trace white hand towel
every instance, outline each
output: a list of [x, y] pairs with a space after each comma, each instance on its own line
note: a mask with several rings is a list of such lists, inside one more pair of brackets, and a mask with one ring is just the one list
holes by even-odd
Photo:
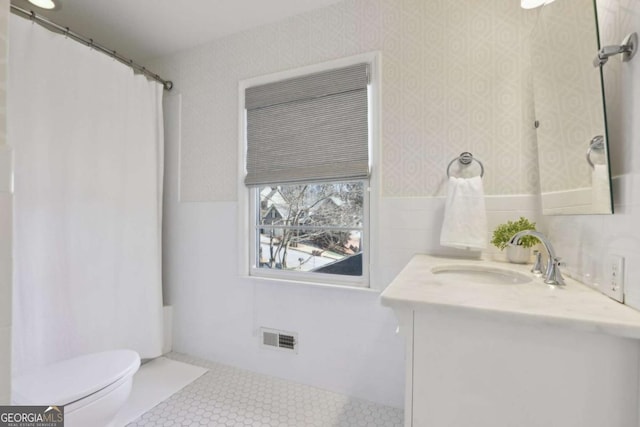
[[608, 166], [605, 164], [595, 164], [592, 173], [592, 213], [611, 213], [611, 195]]
[[464, 249], [479, 250], [486, 248], [487, 244], [487, 220], [482, 180], [479, 176], [469, 178], [449, 177], [443, 224], [440, 240], [441, 245]]

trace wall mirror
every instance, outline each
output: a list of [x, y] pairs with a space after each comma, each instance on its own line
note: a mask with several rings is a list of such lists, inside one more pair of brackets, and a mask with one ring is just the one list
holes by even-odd
[[532, 34], [532, 65], [540, 182], [543, 215], [572, 214], [613, 214], [603, 83], [601, 69], [592, 64], [600, 46], [597, 23], [597, 14], [594, 0], [557, 0], [542, 7]]

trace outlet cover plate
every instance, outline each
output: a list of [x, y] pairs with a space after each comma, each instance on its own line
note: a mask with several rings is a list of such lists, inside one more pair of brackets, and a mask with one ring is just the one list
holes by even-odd
[[612, 254], [607, 257], [605, 268], [605, 281], [602, 286], [601, 289], [604, 294], [619, 302], [624, 303], [624, 284], [625, 274], [624, 257], [618, 255]]

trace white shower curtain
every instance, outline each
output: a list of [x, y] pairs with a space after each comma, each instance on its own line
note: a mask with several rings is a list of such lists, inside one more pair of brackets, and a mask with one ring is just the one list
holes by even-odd
[[13, 339], [13, 373], [17, 374], [48, 363], [84, 353], [119, 348], [135, 349], [143, 358], [161, 355], [162, 342], [161, 248], [161, 211], [163, 160], [162, 86], [133, 73], [131, 69], [107, 56], [12, 14], [10, 21], [8, 100], [8, 135], [15, 154]]

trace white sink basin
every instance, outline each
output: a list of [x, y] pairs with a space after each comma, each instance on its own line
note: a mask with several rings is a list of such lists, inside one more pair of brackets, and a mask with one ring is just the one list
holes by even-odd
[[450, 282], [474, 284], [489, 284], [502, 285], [521, 284], [531, 282], [533, 277], [516, 272], [511, 270], [494, 267], [477, 265], [457, 265], [445, 265], [432, 267], [431, 271], [436, 277], [444, 282]]

